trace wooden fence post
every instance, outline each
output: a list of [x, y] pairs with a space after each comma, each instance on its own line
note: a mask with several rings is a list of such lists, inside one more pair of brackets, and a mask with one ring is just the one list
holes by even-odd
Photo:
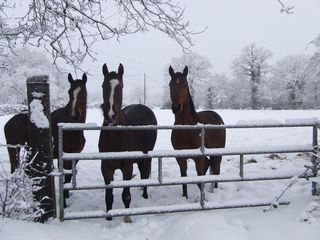
[[30, 153], [28, 160], [27, 172], [29, 176], [38, 180], [36, 188], [33, 192], [34, 199], [40, 204], [41, 211], [43, 211], [42, 215], [34, 219], [39, 222], [44, 222], [50, 217], [55, 216], [55, 198], [54, 177], [49, 174], [53, 171], [52, 150], [52, 143], [50, 125], [50, 100], [48, 76], [35, 76], [27, 79], [27, 90], [29, 113], [29, 123], [28, 129]]

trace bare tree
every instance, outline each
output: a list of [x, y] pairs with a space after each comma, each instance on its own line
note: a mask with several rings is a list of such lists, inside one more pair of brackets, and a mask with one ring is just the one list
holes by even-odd
[[232, 70], [235, 75], [245, 75], [250, 78], [251, 98], [251, 102], [250, 104], [252, 109], [257, 109], [259, 100], [259, 85], [261, 84], [261, 80], [262, 76], [266, 74], [270, 69], [270, 67], [267, 61], [272, 55], [271, 51], [268, 50], [262, 47], [258, 47], [253, 43], [243, 48], [241, 55], [233, 61], [231, 66]]
[[[106, 40], [115, 38], [118, 39], [123, 36], [140, 32], [144, 32], [151, 28], [164, 33], [177, 42], [184, 50], [193, 45], [191, 35], [196, 33], [189, 31], [189, 22], [184, 20], [184, 8], [180, 7], [177, 2], [170, 0], [92, 0], [85, 1], [75, 0], [28, 0], [24, 1], [20, 0], [4, 0], [0, 5], [0, 54], [6, 54], [8, 50], [13, 50], [17, 44], [28, 44], [36, 46], [43, 46], [50, 52], [55, 60], [61, 58], [75, 66], [88, 56], [94, 58], [94, 54], [92, 50], [92, 46], [97, 40], [101, 39]], [[21, 17], [14, 14], [10, 14], [17, 6], [14, 1], [18, 1], [21, 9], [26, 9]]]

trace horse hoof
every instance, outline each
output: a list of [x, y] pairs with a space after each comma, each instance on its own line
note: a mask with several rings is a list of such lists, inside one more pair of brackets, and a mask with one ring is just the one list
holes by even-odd
[[188, 199], [188, 195], [182, 195], [182, 197], [186, 197], [184, 198]]
[[125, 216], [124, 218], [124, 222], [127, 223], [132, 223], [132, 220], [130, 216]]
[[148, 194], [147, 193], [143, 193], [142, 197], [145, 199], [148, 199]]

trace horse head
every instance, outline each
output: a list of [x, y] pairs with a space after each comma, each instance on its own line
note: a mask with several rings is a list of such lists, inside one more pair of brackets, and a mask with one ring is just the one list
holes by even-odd
[[188, 67], [186, 65], [182, 73], [180, 72], [174, 72], [173, 68], [170, 65], [169, 69], [169, 73], [171, 77], [171, 80], [169, 85], [170, 87], [170, 94], [172, 106], [172, 110], [174, 114], [180, 113], [183, 109], [183, 108], [188, 101], [190, 97], [190, 95], [187, 80], [188, 71]]
[[106, 64], [103, 65], [102, 70], [104, 76], [104, 80], [102, 85], [103, 93], [103, 98], [104, 102], [102, 105], [102, 109], [105, 123], [109, 125], [116, 125], [118, 121], [119, 116], [122, 106], [122, 99], [123, 81], [123, 77], [124, 69], [122, 64], [120, 63], [118, 68], [118, 72], [113, 71], [109, 72]]
[[68, 92], [69, 96], [70, 115], [73, 120], [78, 122], [82, 122], [82, 120], [85, 120], [86, 116], [87, 93], [86, 86], [87, 79], [87, 75], [84, 73], [81, 80], [79, 79], [74, 80], [71, 74], [69, 72], [68, 76], [68, 80], [70, 84], [70, 88]]

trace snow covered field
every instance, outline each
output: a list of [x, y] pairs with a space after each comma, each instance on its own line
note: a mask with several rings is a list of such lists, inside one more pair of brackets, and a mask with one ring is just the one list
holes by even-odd
[[[62, 223], [56, 218], [44, 224], [38, 224], [0, 218], [0, 239], [7, 240], [30, 239], [66, 239], [70, 240], [101, 239], [147, 239], [151, 240], [164, 239], [213, 239], [217, 240], [268, 239], [294, 240], [302, 239], [311, 240], [320, 238], [320, 216], [309, 217], [307, 221], [303, 221], [302, 217], [305, 209], [315, 199], [311, 195], [311, 183], [303, 179], [287, 191], [283, 199], [290, 200], [290, 204], [268, 212], [263, 212], [263, 208], [239, 209], [143, 216], [134, 216], [131, 224], [124, 224], [121, 218], [116, 218], [111, 222], [101, 219], [66, 221]], [[279, 129], [241, 129], [227, 130], [227, 147], [272, 146], [306, 144], [310, 144], [312, 140], [312, 128], [281, 128]], [[280, 192], [289, 180], [279, 181], [232, 183], [221, 183], [214, 193], [206, 192], [207, 201], [218, 203], [247, 200], [271, 199]], [[182, 186], [158, 187], [149, 187], [149, 200], [144, 200], [140, 188], [131, 188], [132, 201], [130, 207], [135, 207], [192, 203], [199, 200], [199, 188], [195, 185], [188, 185], [189, 199], [182, 199]], [[244, 173], [260, 173], [304, 169], [304, 165], [309, 164], [310, 157], [306, 154], [280, 154], [272, 156], [264, 155], [245, 156]], [[235, 124], [239, 122], [263, 120], [283, 122], [287, 119], [300, 118], [320, 118], [320, 111], [278, 111], [218, 110], [226, 124]], [[67, 204], [66, 212], [104, 210], [104, 190], [73, 192]], [[100, 161], [82, 162], [78, 163], [78, 183], [104, 183], [100, 170]], [[239, 156], [225, 156], [222, 161], [221, 174], [238, 174], [239, 168]], [[163, 159], [163, 177], [175, 177], [180, 175], [178, 166], [175, 159]], [[158, 132], [158, 137], [155, 149], [160, 150], [171, 149], [170, 131], [163, 130]], [[87, 140], [84, 152], [96, 152], [99, 132], [95, 131], [86, 131]], [[159, 125], [173, 125], [173, 114], [168, 110], [155, 110]], [[100, 110], [92, 109], [88, 113], [87, 122], [102, 123], [102, 115]], [[115, 198], [113, 208], [123, 208], [121, 197], [121, 189], [114, 189]], [[0, 157], [9, 171], [8, 156], [5, 148], [0, 148]], [[193, 161], [189, 161], [188, 176], [196, 175]], [[157, 178], [157, 159], [153, 160], [152, 178]], [[0, 121], [1, 129], [11, 116], [1, 116]], [[5, 143], [3, 131], [0, 131], [0, 143]], [[121, 179], [120, 170], [115, 173], [115, 179]], [[139, 176], [136, 166], [133, 172]]]

